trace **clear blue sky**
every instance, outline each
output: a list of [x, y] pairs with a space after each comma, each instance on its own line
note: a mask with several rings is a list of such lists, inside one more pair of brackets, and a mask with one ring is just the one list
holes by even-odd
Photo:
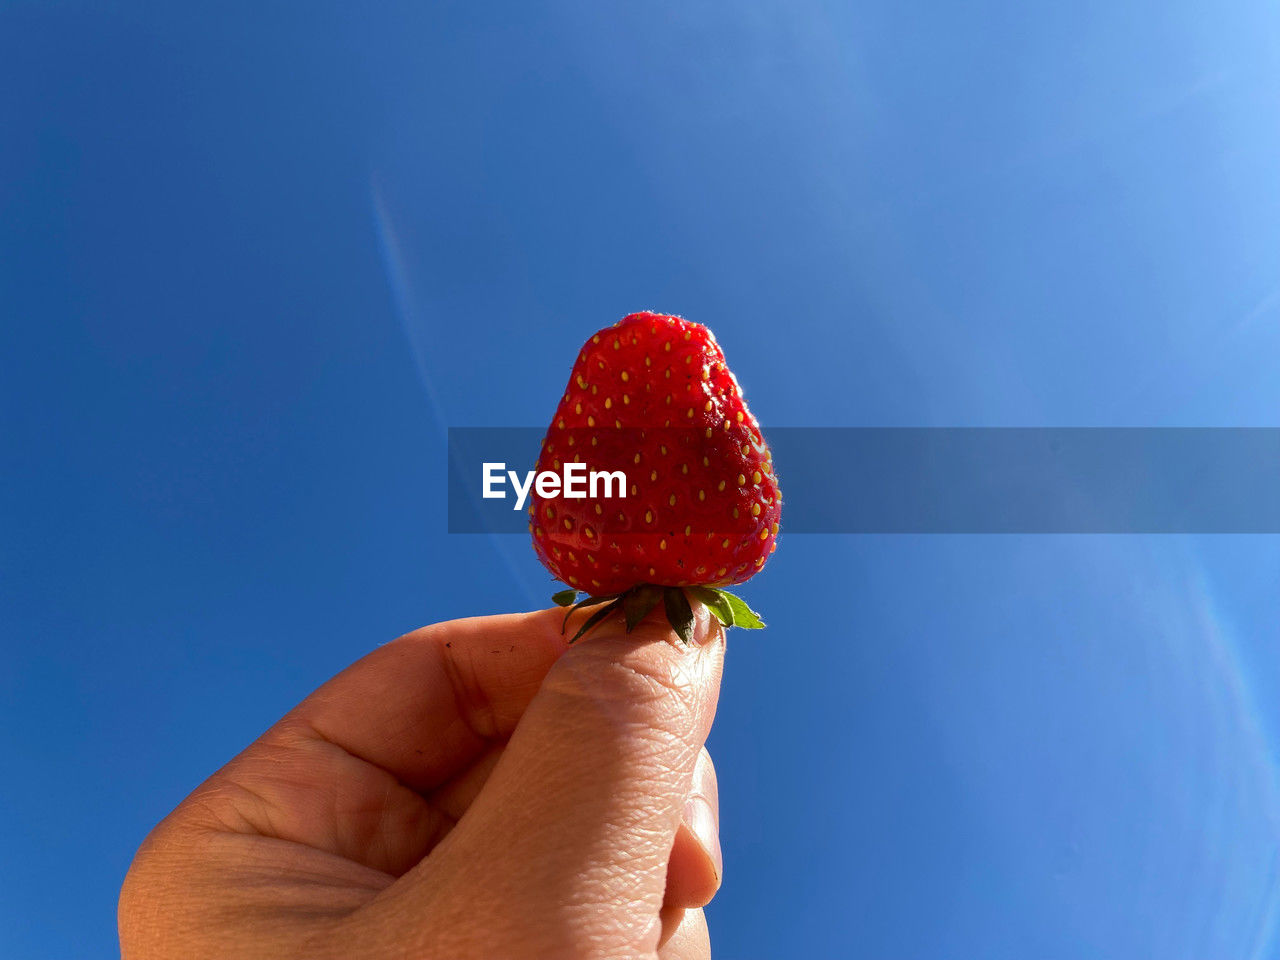
[[[113, 956], [115, 892], [137, 842], [188, 791], [320, 682], [376, 644], [429, 620], [540, 605], [548, 584], [523, 538], [445, 535], [443, 426], [542, 424], [549, 416], [581, 339], [627, 312], [652, 306], [712, 325], [764, 425], [1280, 425], [1280, 9], [1261, 0], [1096, 2], [623, 3], [88, 3], [0, 2], [0, 646], [0, 941], [9, 960]], [[767, 634], [734, 636], [713, 748], [720, 774], [727, 883], [708, 914], [721, 960], [798, 957], [1254, 960], [1280, 951], [1280, 544], [1275, 537], [784, 536], [773, 562], [743, 593], [769, 617]]]

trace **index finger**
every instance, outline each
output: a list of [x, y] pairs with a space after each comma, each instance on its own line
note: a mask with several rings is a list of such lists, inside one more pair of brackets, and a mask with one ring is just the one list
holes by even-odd
[[530, 613], [487, 616], [445, 622], [421, 628], [375, 650], [325, 683], [285, 717], [282, 724], [312, 732], [360, 759], [386, 770], [411, 789], [424, 793], [435, 789], [479, 759], [493, 742], [507, 739], [553, 663], [568, 646], [561, 628], [565, 611], [554, 608]]

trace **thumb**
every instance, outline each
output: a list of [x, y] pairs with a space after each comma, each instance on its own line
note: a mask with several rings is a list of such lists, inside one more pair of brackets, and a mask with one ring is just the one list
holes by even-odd
[[[554, 664], [524, 714], [484, 788], [453, 831], [403, 882], [423, 910], [448, 901], [451, 914], [474, 932], [477, 924], [523, 949], [505, 956], [628, 956], [657, 950], [668, 862], [699, 755], [713, 720], [723, 662], [724, 632], [716, 619], [700, 606], [695, 608], [694, 641], [686, 646], [664, 621], [652, 616], [627, 635], [618, 617], [570, 648]], [[446, 917], [435, 917], [436, 931], [448, 928]]]

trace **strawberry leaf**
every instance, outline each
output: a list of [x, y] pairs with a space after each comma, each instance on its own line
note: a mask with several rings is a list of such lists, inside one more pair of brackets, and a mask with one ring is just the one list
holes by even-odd
[[559, 606], [564, 607], [572, 606], [576, 601], [579, 591], [575, 589], [566, 589], [553, 594], [551, 598], [554, 603]]
[[626, 632], [631, 632], [649, 613], [655, 606], [662, 592], [659, 588], [647, 585], [642, 585], [625, 592], [622, 597], [622, 602], [626, 623]]
[[578, 610], [586, 607], [618, 599], [619, 594], [610, 594], [596, 597], [588, 597], [576, 603], [567, 611], [562, 624], [562, 634], [565, 630], [569, 619], [572, 614]]
[[[597, 602], [601, 602], [605, 600], [612, 600], [608, 604], [596, 612], [584, 622], [569, 642], [571, 644], [578, 640], [585, 633], [621, 608], [622, 602], [616, 598], [606, 597], [602, 598], [591, 598]], [[585, 606], [586, 602], [577, 606]]]
[[765, 623], [761, 620], [759, 614], [754, 611], [740, 598], [726, 590], [716, 589], [715, 592], [722, 596], [730, 607], [732, 612], [733, 625], [747, 629], [760, 629], [765, 627]]
[[704, 604], [717, 618], [723, 626], [730, 627], [735, 625], [733, 608], [721, 591], [715, 589], [699, 586], [687, 588], [695, 599]]
[[687, 644], [692, 642], [694, 617], [690, 604], [682, 589], [675, 587], [668, 587], [663, 592], [664, 607], [667, 618], [672, 628], [683, 641]]

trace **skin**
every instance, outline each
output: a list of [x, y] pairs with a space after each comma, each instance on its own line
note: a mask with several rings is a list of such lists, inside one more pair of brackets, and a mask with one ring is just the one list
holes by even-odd
[[653, 615], [627, 637], [613, 620], [573, 647], [566, 644], [560, 609], [453, 621], [422, 628], [374, 651], [322, 686], [188, 797], [146, 837], [125, 879], [118, 908], [123, 960], [224, 959], [460, 960], [542, 958], [705, 960], [711, 952], [702, 909], [719, 887], [718, 801], [714, 770], [703, 745], [716, 709], [725, 639], [717, 621], [698, 607], [695, 644], [686, 647]]

